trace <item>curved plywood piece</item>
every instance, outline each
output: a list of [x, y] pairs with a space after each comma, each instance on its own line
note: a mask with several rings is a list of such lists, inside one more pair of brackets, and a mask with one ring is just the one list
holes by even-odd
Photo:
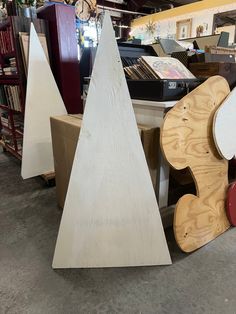
[[23, 148], [21, 174], [24, 179], [50, 172], [54, 170], [51, 134], [50, 125], [50, 116], [53, 116], [66, 114], [66, 110], [52, 73], [46, 57], [32, 22], [31, 24], [30, 39], [29, 52], [28, 71], [27, 88], [25, 110], [24, 127]]
[[216, 112], [214, 117], [213, 130], [214, 140], [219, 153], [222, 157], [228, 160], [232, 159], [236, 154], [236, 142], [235, 138], [236, 130], [236, 87], [232, 91], [224, 101]]
[[210, 78], [178, 102], [166, 115], [161, 132], [161, 143], [164, 155], [169, 163], [176, 169], [180, 169], [189, 168], [196, 184], [197, 196], [189, 194], [183, 196], [178, 202], [175, 209], [174, 222], [174, 231], [176, 240], [179, 246], [183, 251], [188, 252], [194, 251], [215, 238], [229, 228], [229, 223], [226, 216], [225, 205], [226, 192], [228, 185], [228, 162], [220, 157], [215, 147], [212, 132], [212, 128], [214, 113], [222, 102], [230, 92], [228, 84], [226, 80], [218, 75]]
[[236, 226], [236, 182], [235, 182], [231, 184], [230, 185], [228, 189], [226, 203], [227, 215], [230, 222], [232, 226]]
[[158, 207], [155, 195], [138, 131], [134, 113], [123, 70], [114, 32], [109, 15], [105, 14], [101, 37], [97, 52], [89, 88], [83, 120], [73, 165], [53, 260], [53, 268], [112, 267], [151, 265], [170, 264], [171, 262]]

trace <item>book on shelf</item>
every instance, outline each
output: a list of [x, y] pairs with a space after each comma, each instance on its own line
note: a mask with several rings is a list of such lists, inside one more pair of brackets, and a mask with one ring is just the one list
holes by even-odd
[[17, 113], [13, 114], [13, 125], [12, 125], [9, 114], [7, 111], [4, 111], [0, 112], [0, 123], [4, 130], [4, 127], [7, 128], [7, 132], [9, 133], [9, 130], [15, 129], [16, 132], [18, 137], [22, 135], [23, 137], [24, 123], [23, 116], [18, 114]]
[[14, 126], [16, 130], [18, 133], [22, 133], [23, 136], [24, 125], [24, 121], [22, 116], [17, 114], [14, 114], [13, 117]]
[[9, 128], [9, 117], [7, 112], [2, 112], [0, 117], [1, 121], [1, 124], [4, 128], [4, 126], [8, 128]]
[[2, 70], [4, 75], [16, 75], [17, 73], [17, 68], [15, 67], [3, 67]]
[[4, 86], [2, 85], [0, 85], [0, 104], [6, 106], [8, 106], [8, 104], [6, 96], [4, 89]]
[[167, 57], [143, 56], [137, 60], [138, 63], [124, 68], [125, 73], [132, 79], [194, 79], [195, 77], [180, 61], [174, 58]]
[[6, 30], [1, 30], [0, 33], [0, 53], [5, 54], [10, 53], [14, 51], [14, 46], [12, 34], [11, 29], [11, 27], [7, 27]]
[[14, 57], [10, 58], [9, 57], [9, 62], [11, 67], [16, 67], [16, 58]]
[[19, 86], [17, 85], [0, 85], [0, 104], [10, 108], [10, 109], [21, 112], [20, 92]]
[[5, 64], [0, 66], [0, 75], [14, 75], [18, 74], [17, 68], [16, 65], [16, 59], [15, 57], [11, 57], [13, 58], [9, 58], [6, 62], [5, 60]]
[[[23, 140], [24, 139], [20, 138], [14, 139], [11, 133], [10, 134], [8, 130], [4, 130], [4, 128], [1, 132], [1, 135], [3, 140], [5, 144], [6, 145], [13, 150], [19, 154], [20, 156], [22, 152]], [[17, 151], [16, 151], [16, 147], [17, 147]]]
[[17, 138], [16, 143], [17, 141], [17, 146], [18, 152], [20, 150], [21, 152], [23, 145], [23, 140], [21, 138]]
[[13, 135], [9, 132], [10, 131], [3, 128], [1, 131], [1, 136], [4, 141], [5, 144], [10, 144], [12, 147], [14, 144], [13, 140], [12, 136]]

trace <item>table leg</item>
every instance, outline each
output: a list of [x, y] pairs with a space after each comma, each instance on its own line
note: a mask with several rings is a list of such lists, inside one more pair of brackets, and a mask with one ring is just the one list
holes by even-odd
[[169, 181], [169, 166], [166, 161], [160, 149], [158, 151], [158, 163], [157, 167], [156, 186], [156, 195], [159, 207], [160, 208], [167, 207], [168, 205], [168, 201]]

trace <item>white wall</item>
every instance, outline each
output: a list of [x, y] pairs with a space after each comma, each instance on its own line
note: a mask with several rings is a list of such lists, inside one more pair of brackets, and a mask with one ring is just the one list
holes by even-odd
[[213, 20], [213, 16], [218, 13], [227, 11], [236, 10], [236, 0], [234, 4], [229, 4], [222, 6], [218, 7], [191, 13], [187, 15], [181, 15], [167, 19], [155, 22], [155, 26], [156, 30], [152, 35], [146, 31], [146, 25], [141, 25], [137, 27], [133, 27], [131, 31], [131, 36], [142, 39], [142, 43], [147, 44], [153, 42], [156, 37], [169, 38], [175, 38], [176, 32], [176, 22], [179, 21], [191, 18], [192, 20], [191, 37], [196, 37], [196, 30], [197, 26], [202, 25], [206, 27], [202, 35], [203, 36], [212, 34]]

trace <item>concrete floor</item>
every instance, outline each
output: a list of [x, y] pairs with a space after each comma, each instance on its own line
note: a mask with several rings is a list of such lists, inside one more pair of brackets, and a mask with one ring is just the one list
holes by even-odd
[[20, 176], [20, 164], [13, 157], [0, 152], [0, 314], [38, 313], [47, 314], [100, 313], [131, 313], [201, 314], [205, 313], [210, 314], [236, 314], [236, 229], [231, 229], [211, 243], [192, 254], [185, 255], [177, 248], [171, 230], [167, 231], [168, 244], [173, 260], [173, 266], [157, 267], [123, 268], [114, 269], [52, 270], [51, 265], [61, 214], [56, 205], [55, 188], [48, 188], [40, 178], [23, 181]]

